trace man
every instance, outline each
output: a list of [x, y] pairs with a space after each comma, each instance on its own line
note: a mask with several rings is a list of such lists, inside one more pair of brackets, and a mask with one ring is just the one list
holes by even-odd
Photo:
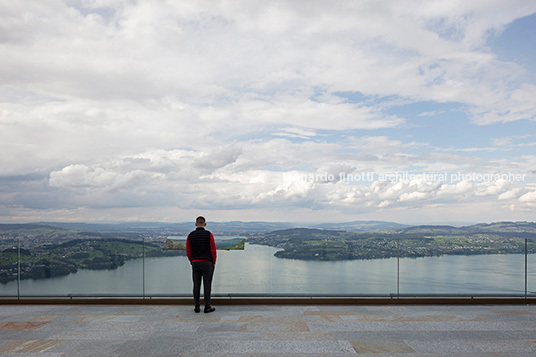
[[209, 313], [215, 311], [215, 308], [210, 306], [211, 292], [211, 286], [215, 263], [216, 263], [216, 247], [214, 237], [210, 231], [205, 230], [206, 222], [204, 217], [200, 216], [196, 218], [196, 230], [191, 232], [188, 236], [186, 242], [186, 250], [188, 258], [192, 266], [194, 309], [196, 313], [200, 313], [200, 294], [201, 280], [203, 280], [204, 292], [204, 313]]

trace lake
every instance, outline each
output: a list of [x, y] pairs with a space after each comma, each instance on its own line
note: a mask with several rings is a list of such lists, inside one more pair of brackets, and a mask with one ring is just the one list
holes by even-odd
[[[273, 256], [277, 248], [246, 243], [245, 251], [232, 251], [218, 250], [218, 257], [213, 284], [213, 295], [238, 294], [296, 294], [311, 295], [326, 294], [385, 295], [397, 293], [397, 258], [370, 260], [336, 261], [307, 261], [277, 258]], [[483, 255], [412, 258], [400, 258], [399, 290], [401, 294], [525, 294], [524, 255]], [[191, 266], [185, 256], [173, 257], [161, 257], [131, 260], [115, 270], [80, 270], [76, 273], [61, 277], [37, 280], [22, 280], [20, 286], [21, 296], [44, 296], [48, 295], [65, 296], [69, 294], [117, 294], [142, 296], [145, 287], [145, 295], [192, 295]], [[530, 254], [529, 259], [528, 291], [536, 292], [536, 273], [535, 254]], [[17, 281], [0, 286], [2, 296], [17, 295]], [[145, 266], [145, 284], [142, 276]]]

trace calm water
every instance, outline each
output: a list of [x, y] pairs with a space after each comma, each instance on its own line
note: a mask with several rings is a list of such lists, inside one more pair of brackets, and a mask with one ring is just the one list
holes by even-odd
[[[219, 251], [212, 291], [216, 294], [242, 294], [253, 293], [276, 294], [292, 293], [307, 294], [389, 294], [397, 292], [397, 258], [361, 261], [318, 262], [276, 258], [272, 255], [279, 249], [271, 247], [246, 244], [246, 251]], [[467, 293], [480, 294], [507, 293], [524, 294], [524, 255], [479, 255], [475, 256], [452, 256], [400, 259], [400, 293]], [[143, 295], [143, 268], [145, 264], [145, 294], [191, 294], [192, 285], [190, 264], [185, 256], [131, 260], [115, 270], [82, 270], [64, 277], [39, 280], [21, 280], [20, 295], [115, 294]], [[533, 253], [529, 258], [529, 291], [536, 292], [536, 257]], [[0, 295], [17, 295], [16, 281], [0, 286]]]

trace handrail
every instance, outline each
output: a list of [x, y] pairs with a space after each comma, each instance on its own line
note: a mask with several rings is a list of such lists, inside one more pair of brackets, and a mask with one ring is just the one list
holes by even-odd
[[[511, 294], [507, 293], [493, 294], [455, 294], [440, 294], [426, 293], [398, 294], [394, 293], [388, 294], [310, 294], [288, 293], [215, 293], [210, 296], [220, 298], [305, 298], [324, 298], [328, 299], [345, 298], [374, 298], [383, 299], [406, 298], [470, 298], [525, 298], [526, 294]], [[18, 298], [61, 298], [67, 299], [80, 298], [139, 298], [143, 299], [158, 298], [192, 298], [191, 294], [152, 294], [148, 295], [138, 294], [120, 294], [108, 293], [104, 294], [92, 293], [88, 294], [82, 293], [74, 293], [64, 295], [50, 294], [28, 295], [22, 295]], [[536, 292], [530, 292], [526, 298], [531, 298], [536, 297]], [[0, 299], [5, 298], [17, 298], [16, 296], [1, 296]]]

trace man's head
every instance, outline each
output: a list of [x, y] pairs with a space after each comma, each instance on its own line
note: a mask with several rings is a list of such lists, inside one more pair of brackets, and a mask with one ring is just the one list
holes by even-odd
[[202, 216], [200, 216], [196, 218], [196, 224], [195, 222], [196, 227], [205, 227], [206, 225], [206, 221], [204, 217]]

